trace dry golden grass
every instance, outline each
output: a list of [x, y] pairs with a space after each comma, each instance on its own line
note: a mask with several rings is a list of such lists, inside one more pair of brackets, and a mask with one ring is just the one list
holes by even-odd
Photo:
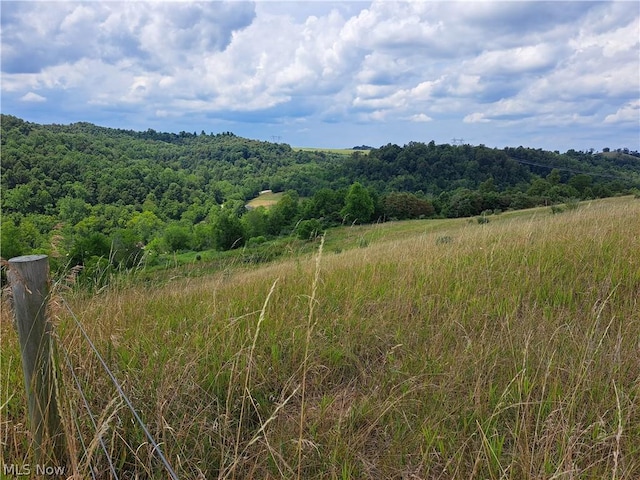
[[268, 208], [278, 203], [278, 202], [284, 194], [283, 192], [279, 192], [275, 193], [271, 192], [267, 192], [259, 195], [259, 196], [254, 198], [247, 203], [247, 207], [254, 208], [263, 207]]
[[[207, 277], [182, 279], [160, 288], [107, 289], [97, 296], [67, 295], [69, 301], [181, 478], [472, 478], [483, 479], [594, 478], [639, 479], [640, 473], [640, 200], [583, 203], [579, 209], [554, 216], [542, 210], [481, 225], [461, 222], [390, 241], [379, 240], [348, 252], [288, 260], [257, 268], [238, 268]], [[102, 438], [119, 473], [129, 472], [144, 477], [167, 478], [127, 411], [113, 403], [114, 391], [63, 309], [54, 315], [61, 344], [70, 354], [97, 419], [104, 418]], [[16, 462], [29, 456], [16, 337], [3, 308], [2, 335], [2, 422], [3, 462]], [[106, 458], [92, 441], [96, 436], [79, 401], [77, 390], [63, 367], [65, 396], [62, 408], [68, 424], [78, 422], [86, 445], [91, 445], [95, 467], [108, 478]], [[75, 441], [76, 473], [87, 476], [81, 445]]]

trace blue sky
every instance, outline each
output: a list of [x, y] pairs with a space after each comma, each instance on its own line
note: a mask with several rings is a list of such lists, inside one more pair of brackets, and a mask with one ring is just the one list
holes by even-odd
[[446, 143], [461, 137], [468, 143], [499, 147], [520, 145], [561, 151], [626, 147], [640, 149], [640, 3], [635, 1], [607, 2], [428, 2], [322, 2], [235, 1], [227, 2], [67, 2], [1, 1], [2, 83], [1, 111], [33, 122], [66, 124], [85, 120], [103, 126], [140, 130], [213, 132], [228, 131], [254, 139], [285, 142], [295, 146], [344, 147], [418, 141]]

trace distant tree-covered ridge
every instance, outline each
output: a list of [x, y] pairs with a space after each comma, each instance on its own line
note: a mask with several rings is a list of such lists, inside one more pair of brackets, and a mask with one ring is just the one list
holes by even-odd
[[[497, 211], [628, 193], [640, 186], [640, 155], [635, 151], [605, 148], [602, 153], [570, 151], [563, 154], [524, 147], [499, 149], [476, 146], [412, 142], [403, 146], [389, 144], [370, 150], [368, 156], [356, 151], [350, 155], [318, 151], [294, 151], [289, 145], [242, 138], [231, 133], [137, 131], [99, 127], [85, 122], [68, 125], [40, 125], [7, 115], [1, 115], [2, 258], [56, 248], [71, 263], [90, 265], [107, 260], [113, 264], [129, 266], [164, 252], [236, 248], [246, 244], [255, 245], [282, 235], [312, 236], [333, 224], [414, 218], [471, 216]], [[245, 203], [265, 189], [285, 193], [274, 207], [246, 210]]]

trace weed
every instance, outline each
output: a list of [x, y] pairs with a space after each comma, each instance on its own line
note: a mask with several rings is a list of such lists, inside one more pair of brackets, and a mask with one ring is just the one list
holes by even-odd
[[453, 241], [453, 237], [446, 235], [442, 235], [444, 236], [438, 236], [436, 239], [436, 245], [447, 244], [452, 243]]
[[564, 208], [558, 205], [551, 205], [551, 213], [555, 215], [555, 214], [559, 214], [564, 212], [565, 210]]
[[570, 211], [571, 210], [576, 210], [580, 205], [580, 199], [571, 198], [565, 201], [565, 208]]
[[361, 237], [358, 242], [358, 246], [361, 248], [365, 248], [369, 246], [370, 244], [370, 240], [364, 237]]

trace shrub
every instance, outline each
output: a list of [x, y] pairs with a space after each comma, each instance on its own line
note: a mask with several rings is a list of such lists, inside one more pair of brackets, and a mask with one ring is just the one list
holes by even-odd
[[565, 206], [567, 210], [574, 210], [578, 208], [580, 203], [578, 199], [574, 198], [570, 198], [565, 202]]
[[247, 245], [249, 247], [253, 247], [265, 243], [267, 240], [265, 236], [259, 235], [261, 236], [252, 237], [248, 240]]
[[213, 237], [215, 247], [219, 250], [228, 250], [241, 247], [245, 244], [244, 231], [240, 219], [232, 212], [222, 212], [218, 214], [213, 223], [214, 224]]
[[302, 240], [312, 240], [322, 235], [323, 231], [322, 225], [319, 220], [315, 219], [310, 219], [299, 222], [297, 226], [295, 231], [297, 236]]
[[167, 248], [170, 252], [174, 252], [188, 249], [192, 240], [192, 236], [188, 227], [183, 226], [176, 224], [168, 226], [165, 230], [163, 237], [164, 242]]
[[387, 195], [383, 200], [384, 215], [388, 218], [394, 220], [398, 220], [414, 218], [427, 218], [434, 215], [435, 210], [431, 202], [425, 199], [420, 198], [412, 193], [404, 192], [394, 192]]
[[554, 214], [558, 214], [564, 212], [564, 210], [561, 206], [557, 205], [552, 205], [551, 208], [551, 213]]

